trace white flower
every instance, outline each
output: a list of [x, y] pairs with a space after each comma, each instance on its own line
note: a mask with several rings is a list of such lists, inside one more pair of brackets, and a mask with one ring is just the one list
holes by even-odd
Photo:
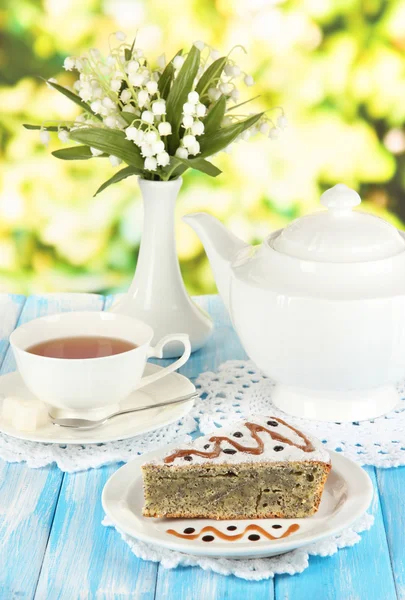
[[233, 66], [229, 63], [225, 65], [224, 70], [224, 71], [227, 76], [232, 76], [233, 72]]
[[129, 89], [124, 89], [121, 93], [120, 97], [123, 103], [128, 103], [132, 97], [132, 95]]
[[172, 132], [171, 124], [168, 122], [161, 122], [160, 124], [159, 122], [158, 128], [159, 134], [162, 136], [170, 135]]
[[80, 96], [82, 100], [86, 101], [86, 102], [92, 99], [92, 91], [90, 86], [91, 85], [86, 84], [82, 85], [79, 91], [79, 96]]
[[105, 108], [110, 109], [114, 109], [116, 108], [116, 104], [114, 102], [110, 97], [106, 96], [102, 101], [102, 104]]
[[188, 157], [188, 152], [186, 148], [180, 147], [178, 148], [177, 149], [175, 154], [178, 158], [187, 159]]
[[133, 52], [133, 53], [138, 59], [142, 57], [143, 57], [144, 53], [142, 49], [138, 48], [135, 48]]
[[140, 129], [138, 129], [137, 132], [137, 134], [134, 141], [139, 146], [141, 146], [144, 142], [144, 138], [145, 136], [144, 132]]
[[99, 99], [94, 101], [90, 104], [91, 109], [94, 113], [99, 114], [102, 106], [100, 101]]
[[232, 75], [233, 77], [237, 77], [241, 74], [241, 70], [239, 66], [238, 65], [234, 65], [232, 69]]
[[188, 103], [194, 105], [198, 104], [199, 100], [199, 96], [198, 92], [194, 91], [193, 91], [188, 94]]
[[93, 156], [99, 156], [103, 154], [103, 151], [97, 149], [92, 147], [90, 147], [91, 152]]
[[196, 40], [193, 45], [199, 49], [200, 51], [204, 50], [204, 49], [206, 45], [203, 41], [199, 40]]
[[106, 59], [106, 64], [110, 67], [111, 67], [115, 66], [116, 60], [114, 56], [110, 55], [108, 55]]
[[147, 170], [151, 171], [155, 171], [157, 166], [157, 162], [156, 158], [152, 157], [147, 157], [144, 162], [144, 168]]
[[191, 128], [194, 122], [193, 116], [189, 115], [185, 114], [182, 121], [183, 126], [187, 129]]
[[63, 143], [67, 143], [69, 140], [69, 134], [67, 130], [60, 130], [58, 133], [58, 137]]
[[232, 84], [228, 83], [222, 83], [219, 87], [220, 91], [225, 95], [229, 95], [232, 91], [233, 87]]
[[166, 57], [164, 53], [157, 58], [157, 66], [158, 64], [159, 68], [164, 69], [164, 68], [166, 65]]
[[207, 110], [205, 105], [201, 103], [200, 103], [196, 105], [196, 115], [199, 117], [204, 117], [206, 113], [206, 109]]
[[115, 36], [117, 40], [122, 42], [125, 41], [126, 37], [126, 35], [125, 33], [121, 31], [117, 31], [116, 33], [115, 31]]
[[154, 152], [152, 144], [143, 143], [141, 147], [141, 153], [143, 157], [150, 157], [154, 156], [155, 152]]
[[40, 142], [46, 146], [47, 146], [50, 140], [50, 136], [49, 132], [43, 129], [41, 129], [39, 134]]
[[138, 96], [137, 98], [139, 107], [141, 108], [147, 104], [149, 100], [149, 95], [147, 91], [145, 90], [141, 90], [140, 92], [139, 90]]
[[130, 113], [131, 113], [135, 114], [139, 116], [140, 113], [133, 107], [135, 106], [130, 105], [126, 105], [125, 108], [125, 112]]
[[220, 56], [220, 52], [218, 50], [214, 49], [212, 49], [210, 53], [210, 58], [211, 56], [212, 60], [217, 60]]
[[235, 88], [234, 88], [231, 93], [231, 99], [235, 102], [237, 102], [239, 98], [240, 94], [239, 90]]
[[184, 114], [193, 115], [195, 111], [195, 105], [188, 102], [187, 102], [183, 104], [183, 112]]
[[157, 154], [157, 164], [161, 166], [166, 166], [168, 165], [170, 161], [170, 157], [168, 153], [165, 151], [164, 151]]
[[80, 90], [81, 84], [80, 80], [76, 80], [78, 81], [75, 81], [73, 85], [73, 89], [77, 92]]
[[182, 56], [178, 55], [173, 60], [173, 65], [176, 70], [181, 68], [183, 64], [185, 59]]
[[194, 135], [193, 135], [188, 134], [183, 137], [183, 144], [185, 148], [189, 149], [196, 143], [196, 139]]
[[253, 86], [254, 84], [254, 80], [252, 76], [250, 75], [245, 75], [244, 80], [245, 85], [248, 86]]
[[134, 74], [130, 74], [128, 78], [131, 85], [135, 86], [136, 87], [140, 87], [143, 85], [145, 78], [143, 74], [141, 73], [136, 73]]
[[63, 65], [65, 70], [70, 71], [74, 69], [75, 67], [75, 62], [76, 62], [74, 57], [66, 57], [64, 61], [64, 65]]
[[155, 115], [164, 115], [166, 112], [166, 102], [162, 99], [160, 100], [154, 101], [152, 104], [152, 110]]
[[150, 111], [143, 111], [141, 115], [141, 120], [146, 123], [151, 124], [153, 124], [154, 118], [154, 114]]
[[264, 135], [266, 135], [269, 131], [269, 129], [270, 127], [268, 122], [262, 122], [259, 128], [260, 133]]
[[123, 73], [120, 71], [115, 71], [113, 74], [113, 78], [115, 79], [119, 79], [123, 80], [125, 77], [124, 73]]
[[273, 140], [278, 138], [280, 133], [278, 129], [274, 127], [270, 129], [269, 135], [268, 137]]
[[103, 96], [103, 92], [101, 88], [102, 87], [96, 87], [94, 88], [93, 89], [93, 94], [92, 92], [93, 98], [94, 99], [101, 99]]
[[158, 89], [158, 85], [156, 81], [149, 81], [146, 85], [147, 91], [152, 95], [156, 94], [156, 93]]
[[158, 154], [163, 152], [165, 148], [164, 142], [162, 140], [158, 140], [152, 144], [153, 152], [153, 154]]
[[193, 135], [195, 136], [202, 135], [204, 131], [204, 125], [201, 121], [197, 120], [192, 124], [191, 130]]
[[83, 69], [83, 62], [78, 57], [75, 61], [75, 67], [77, 71], [81, 72]]
[[200, 151], [200, 145], [198, 141], [197, 141], [191, 145], [192, 146], [188, 148], [189, 152], [191, 155], [195, 155], [199, 153]]
[[288, 123], [287, 117], [285, 115], [281, 115], [277, 120], [277, 124], [281, 129], [285, 129], [287, 127]]
[[157, 141], [158, 137], [156, 132], [154, 131], [149, 131], [145, 133], [144, 137], [145, 141], [149, 144], [152, 144]]
[[221, 93], [219, 89], [215, 88], [209, 88], [208, 93], [208, 98], [209, 96], [210, 100], [215, 101], [221, 96]]
[[107, 127], [111, 128], [115, 128], [117, 124], [116, 117], [112, 116], [108, 116], [102, 120]]
[[119, 158], [113, 155], [110, 155], [109, 158], [109, 160], [112, 166], [115, 167], [119, 166], [121, 164], [122, 160]]
[[246, 130], [240, 134], [240, 138], [245, 141], [246, 141], [250, 138], [251, 134], [252, 133], [248, 130]]
[[134, 141], [137, 139], [137, 135], [139, 130], [135, 127], [133, 126], [129, 126], [131, 127], [127, 127], [125, 131], [126, 135], [126, 139], [133, 141]]
[[127, 66], [127, 72], [131, 74], [135, 74], [138, 70], [140, 66], [138, 61], [134, 60], [133, 60], [129, 62]]
[[112, 91], [117, 92], [120, 90], [122, 82], [120, 81], [122, 80], [117, 80], [113, 79], [110, 83], [110, 87]]

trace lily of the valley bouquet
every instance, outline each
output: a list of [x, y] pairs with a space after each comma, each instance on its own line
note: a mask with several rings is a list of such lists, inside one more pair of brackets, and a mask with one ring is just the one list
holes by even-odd
[[238, 84], [241, 79], [247, 87], [254, 84], [253, 78], [247, 74], [229, 56], [220, 56], [218, 51], [198, 40], [186, 55], [181, 50], [166, 64], [164, 55], [159, 57], [155, 63], [150, 62], [141, 49], [125, 43], [125, 33], [115, 32], [116, 45], [105, 58], [97, 49], [91, 49], [86, 56], [65, 58], [64, 68], [69, 71], [75, 71], [80, 75], [73, 87], [74, 92], [50, 79], [47, 83], [81, 107], [83, 111], [73, 122], [64, 121], [24, 126], [30, 129], [39, 129], [42, 142], [49, 142], [49, 132], [57, 132], [61, 142], [77, 142], [73, 146], [53, 152], [54, 156], [66, 160], [78, 160], [108, 157], [113, 167], [123, 163], [127, 165], [102, 185], [97, 192], [131, 175], [137, 175], [149, 180], [166, 181], [178, 178], [190, 167], [216, 177], [221, 171], [206, 159], [228, 148], [234, 142], [260, 132], [274, 139], [287, 122], [281, 108], [276, 121], [271, 120], [264, 112], [247, 115], [240, 114], [239, 108], [247, 102], [238, 104], [239, 94]]

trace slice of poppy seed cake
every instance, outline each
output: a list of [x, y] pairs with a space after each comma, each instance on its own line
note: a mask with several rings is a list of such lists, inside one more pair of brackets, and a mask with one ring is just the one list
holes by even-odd
[[142, 514], [148, 517], [233, 519], [260, 518], [301, 518], [313, 515], [318, 510], [325, 482], [331, 469], [330, 456], [320, 441], [294, 428], [281, 419], [274, 417], [256, 416], [219, 430], [217, 435], [211, 434], [197, 439], [191, 444], [170, 452], [160, 460], [154, 460], [142, 466], [145, 503]]

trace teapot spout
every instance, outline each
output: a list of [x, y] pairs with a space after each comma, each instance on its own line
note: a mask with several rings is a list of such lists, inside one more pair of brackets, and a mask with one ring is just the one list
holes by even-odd
[[184, 216], [183, 220], [192, 227], [200, 239], [203, 245], [211, 265], [219, 293], [227, 309], [229, 309], [229, 298], [231, 275], [231, 264], [237, 253], [243, 248], [247, 247], [247, 244], [242, 241], [231, 232], [216, 218], [206, 213], [195, 213]]

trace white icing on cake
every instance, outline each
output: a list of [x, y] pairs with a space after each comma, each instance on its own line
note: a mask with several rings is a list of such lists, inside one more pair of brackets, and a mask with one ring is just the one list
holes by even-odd
[[[166, 453], [162, 459], [151, 461], [151, 464], [170, 466], [190, 466], [194, 464], [229, 464], [298, 461], [313, 461], [329, 463], [330, 459], [329, 454], [323, 445], [318, 439], [303, 432], [303, 438], [287, 426], [279, 422], [277, 418], [269, 416], [251, 416], [242, 421], [238, 421], [229, 427], [219, 428], [210, 434], [198, 438], [191, 444], [180, 446]], [[190, 454], [192, 458], [176, 457], [171, 463], [165, 463], [164, 459], [179, 450], [196, 450], [206, 453], [212, 452], [216, 443], [208, 441], [213, 437], [228, 437], [242, 446], [256, 449], [258, 445], [245, 423], [251, 423], [260, 425], [273, 432], [282, 436], [291, 442], [291, 445], [274, 439], [265, 431], [256, 432], [264, 444], [264, 451], [259, 454], [252, 454], [238, 450], [226, 440], [221, 441], [221, 453], [216, 457], [212, 458]], [[311, 443], [314, 449], [308, 452], [294, 445], [305, 446], [307, 440]], [[277, 425], [269, 425], [269, 422], [277, 423]], [[228, 453], [223, 451], [230, 450], [235, 453]], [[234, 435], [241, 432], [242, 436]], [[208, 448], [203, 447], [209, 444]]]

